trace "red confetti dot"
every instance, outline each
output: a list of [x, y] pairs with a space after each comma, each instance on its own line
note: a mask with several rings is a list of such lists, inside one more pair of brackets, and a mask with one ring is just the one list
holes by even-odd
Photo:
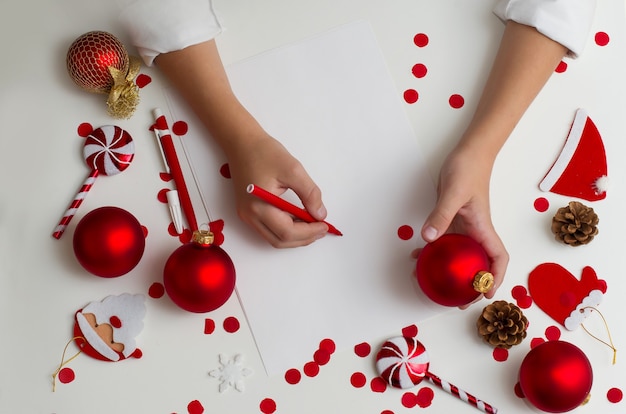
[[171, 174], [165, 172], [161, 172], [159, 175], [160, 179], [165, 182], [168, 182], [172, 180], [172, 178]]
[[512, 288], [511, 293], [513, 298], [515, 299], [519, 299], [525, 297], [528, 293], [526, 288], [522, 285], [516, 285], [516, 286]]
[[418, 392], [416, 396], [416, 402], [421, 408], [425, 408], [431, 405], [434, 397], [434, 393], [432, 389], [428, 387], [422, 387]]
[[326, 350], [329, 354], [333, 354], [334, 353], [336, 349], [336, 345], [334, 341], [332, 339], [326, 338], [327, 339], [323, 339], [320, 343], [319, 348], [320, 349]]
[[200, 414], [204, 413], [204, 408], [201, 403], [197, 400], [193, 400], [195, 401], [192, 401], [188, 404], [187, 409], [189, 414]]
[[354, 388], [362, 388], [367, 382], [366, 377], [363, 373], [359, 372], [356, 372], [351, 375], [350, 382]]
[[220, 171], [220, 173], [224, 178], [229, 179], [231, 178], [231, 175], [228, 162], [222, 165], [219, 171]]
[[167, 203], [167, 195], [166, 195], [169, 190], [170, 189], [164, 188], [159, 191], [157, 195], [157, 200], [162, 203]]
[[415, 338], [418, 334], [418, 327], [415, 325], [411, 325], [402, 329], [402, 335], [406, 337], [413, 338]]
[[162, 283], [156, 282], [150, 286], [148, 290], [148, 294], [151, 298], [156, 299], [162, 298], [165, 293], [164, 285]]
[[186, 122], [182, 121], [177, 121], [173, 124], [172, 128], [172, 132], [177, 135], [181, 136], [185, 135], [188, 131], [188, 125]]
[[139, 74], [137, 77], [135, 82], [138, 87], [141, 88], [145, 87], [146, 86], [151, 83], [152, 80], [151, 77], [145, 74]]
[[542, 338], [534, 338], [531, 340], [530, 347], [533, 348], [534, 348], [539, 345], [545, 342], [546, 341]]
[[554, 341], [558, 340], [561, 336], [561, 331], [558, 327], [554, 326], [551, 326], [546, 328], [545, 332], [546, 338], [550, 341]]
[[608, 390], [607, 394], [607, 398], [609, 402], [614, 403], [618, 403], [622, 400], [623, 396], [623, 392], [618, 388], [612, 388]]
[[330, 360], [330, 353], [323, 349], [318, 349], [314, 354], [313, 358], [315, 362], [319, 365], [326, 365]]
[[192, 240], [193, 234], [190, 229], [185, 228], [182, 234], [178, 235], [179, 241], [183, 244], [189, 243]]
[[357, 356], [362, 357], [366, 357], [370, 354], [371, 350], [371, 345], [370, 347], [369, 343], [364, 342], [359, 344], [358, 344], [354, 347], [354, 351]]
[[237, 318], [233, 316], [226, 318], [223, 323], [223, 327], [226, 332], [230, 333], [234, 333], [238, 331], [240, 327], [240, 324]]
[[600, 31], [595, 34], [595, 43], [599, 46], [605, 46], [609, 43], [610, 39], [608, 34], [605, 32]]
[[412, 408], [416, 406], [417, 404], [417, 395], [410, 392], [407, 392], [402, 395], [401, 400], [402, 405], [407, 408]]
[[412, 74], [417, 78], [422, 78], [426, 76], [427, 72], [427, 68], [424, 64], [418, 63], [419, 64], [415, 64], [412, 68]]
[[493, 351], [492, 355], [495, 361], [502, 362], [506, 361], [508, 359], [509, 353], [507, 349], [502, 348], [498, 348], [496, 347]]
[[413, 104], [418, 101], [419, 97], [419, 95], [417, 91], [413, 89], [408, 89], [404, 92], [403, 96], [405, 101], [409, 104]]
[[212, 334], [215, 330], [216, 325], [214, 320], [210, 318], [206, 318], [208, 319], [205, 319], [204, 329], [204, 333], [207, 334]]
[[514, 387], [514, 391], [515, 395], [519, 398], [525, 398], [525, 396], [523, 392], [519, 383], [520, 382], [517, 382]]
[[61, 369], [58, 374], [58, 378], [61, 383], [66, 384], [71, 382], [75, 380], [75, 375], [74, 371], [70, 368], [64, 367], [66, 368]]
[[394, 414], [394, 412], [390, 410], [385, 410], [380, 413], [382, 414]]
[[402, 240], [408, 240], [412, 238], [414, 234], [414, 231], [412, 227], [408, 225], [403, 225], [398, 228], [397, 233], [398, 237]]
[[419, 47], [423, 47], [427, 46], [429, 42], [429, 38], [426, 34], [422, 33], [417, 33], [414, 37], [413, 41], [415, 45]]
[[534, 202], [534, 206], [535, 210], [539, 212], [543, 212], [547, 211], [549, 207], [549, 203], [547, 199], [543, 197], [538, 197]]
[[89, 123], [82, 123], [78, 126], [77, 131], [78, 135], [85, 138], [93, 132], [93, 128], [91, 124]]
[[307, 363], [306, 363], [303, 368], [304, 374], [308, 376], [309, 377], [314, 377], [318, 375], [320, 370], [320, 366], [315, 361], [311, 361]]
[[265, 414], [271, 414], [275, 412], [277, 407], [275, 401], [270, 398], [266, 398], [261, 401], [260, 406], [260, 411]]
[[449, 100], [449, 104], [452, 108], [457, 109], [461, 108], [463, 107], [465, 102], [463, 96], [462, 96], [458, 94], [454, 94], [450, 96]]
[[567, 69], [568, 66], [566, 62], [562, 61], [556, 66], [555, 71], [557, 73], [564, 73]]
[[145, 239], [146, 237], [147, 239], [148, 233], [148, 228], [146, 226], [142, 225], [141, 226], [142, 231]]
[[387, 388], [387, 384], [385, 380], [384, 380], [380, 377], [376, 377], [372, 379], [370, 383], [370, 387], [373, 392], [381, 393], [385, 392]]
[[130, 356], [136, 359], [140, 359], [143, 357], [143, 353], [141, 349], [140, 348], [136, 348]]
[[527, 309], [531, 306], [533, 301], [531, 296], [526, 295], [526, 296], [519, 298], [517, 301], [518, 306], [523, 309]]
[[301, 374], [299, 370], [298, 370], [294, 368], [287, 370], [285, 374], [285, 379], [287, 383], [294, 385], [300, 382], [301, 378]]

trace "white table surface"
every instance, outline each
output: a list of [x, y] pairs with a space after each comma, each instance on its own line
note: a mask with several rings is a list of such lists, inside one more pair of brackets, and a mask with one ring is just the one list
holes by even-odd
[[[402, 391], [371, 392], [369, 382], [375, 375], [373, 354], [361, 359], [350, 349], [338, 351], [313, 379], [306, 376], [296, 385], [287, 384], [282, 376], [267, 377], [236, 296], [213, 313], [201, 315], [182, 312], [166, 299], [147, 301], [146, 327], [138, 340], [144, 355], [141, 359], [107, 364], [82, 355], [70, 363], [77, 379], [52, 391], [51, 376], [71, 335], [74, 312], [91, 301], [122, 293], [146, 293], [150, 285], [161, 280], [164, 260], [180, 243], [167, 233], [168, 213], [155, 197], [164, 186], [158, 175], [161, 161], [150, 138], [136, 140], [138, 154], [131, 169], [116, 177], [99, 178], [67, 232], [71, 233], [81, 215], [103, 205], [115, 205], [135, 213], [149, 230], [144, 257], [129, 275], [109, 281], [86, 274], [73, 257], [70, 233], [57, 242], [49, 235], [87, 173], [79, 150], [83, 147], [75, 129], [84, 121], [96, 126], [113, 123], [129, 130], [144, 131], [152, 122], [150, 108], [166, 105], [162, 89], [164, 82], [155, 68], [141, 68], [153, 81], [141, 91], [141, 104], [132, 119], [114, 122], [106, 113], [104, 97], [79, 90], [66, 75], [65, 62], [67, 47], [80, 34], [93, 30], [108, 30], [128, 45], [128, 39], [115, 21], [116, 9], [106, 2], [61, 0], [50, 2], [8, 2], [0, 16], [0, 118], [4, 131], [0, 144], [0, 346], [0, 413], [186, 413], [190, 402], [198, 400], [207, 413], [260, 413], [260, 402], [269, 397], [277, 403], [277, 413], [407, 413], [421, 408], [405, 408], [401, 402]], [[581, 59], [569, 62], [566, 73], [555, 74], [513, 134], [497, 161], [492, 182], [494, 221], [511, 255], [507, 277], [496, 298], [512, 301], [511, 288], [527, 284], [528, 273], [541, 262], [558, 262], [577, 276], [584, 265], [592, 266], [609, 287], [601, 307], [619, 351], [626, 341], [626, 333], [621, 322], [621, 298], [625, 295], [623, 242], [626, 224], [621, 213], [626, 197], [622, 157], [626, 87], [622, 69], [626, 59], [623, 1], [601, 0], [589, 41]], [[316, 2], [274, 0], [265, 2], [216, 0], [216, 6], [228, 28], [217, 40], [226, 65], [282, 45], [289, 44], [359, 18], [371, 22], [400, 95], [411, 87], [420, 91], [420, 101], [405, 108], [433, 174], [469, 120], [504, 26], [490, 13], [491, 1], [397, 1], [389, 3], [320, 0]], [[512, 393], [520, 363], [530, 348], [530, 339], [545, 336], [546, 327], [559, 325], [534, 305], [524, 311], [531, 323], [527, 340], [510, 350], [508, 361], [495, 362], [491, 349], [476, 335], [475, 320], [487, 302], [483, 300], [464, 311], [456, 310], [419, 324], [419, 337], [429, 350], [432, 372], [498, 407], [503, 414], [535, 411]], [[600, 217], [600, 235], [588, 246], [573, 249], [555, 242], [548, 231], [552, 214], [570, 200], [566, 197], [540, 191], [537, 185], [561, 149], [575, 110], [586, 107], [604, 137], [612, 185], [607, 198], [592, 205]], [[613, 404], [605, 397], [608, 389], [626, 387], [623, 355], [618, 351], [616, 366], [611, 364], [611, 351], [579, 329], [570, 333], [561, 327], [562, 337], [585, 351], [595, 371], [591, 401], [576, 412], [624, 413], [624, 402]], [[218, 393], [218, 382], [207, 373], [219, 366], [218, 354], [241, 355], [254, 374], [245, 380], [246, 390]], [[434, 399], [425, 412], [475, 413], [475, 409], [434, 387]], [[464, 95], [466, 103], [460, 110], [450, 110], [446, 99], [455, 92]], [[428, 48], [417, 49], [411, 39], [421, 31], [432, 37]], [[225, 332], [221, 322], [234, 315], [242, 325], [236, 333]], [[349, 377], [355, 372], [365, 373], [369, 384], [362, 388], [352, 387]], [[427, 63], [428, 77], [418, 80], [410, 73], [414, 63]], [[607, 338], [600, 319], [592, 319], [585, 325], [602, 339]], [[548, 198], [550, 209], [544, 213], [535, 212], [532, 201], [541, 196]], [[592, 35], [600, 30], [610, 34], [610, 43], [603, 47], [596, 45]], [[203, 333], [206, 318], [216, 321], [215, 333]]]

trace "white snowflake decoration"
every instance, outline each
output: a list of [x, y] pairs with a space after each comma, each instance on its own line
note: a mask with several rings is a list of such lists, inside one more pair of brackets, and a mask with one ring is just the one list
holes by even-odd
[[231, 358], [226, 357], [224, 354], [220, 354], [219, 357], [220, 367], [209, 372], [209, 376], [216, 378], [220, 381], [219, 390], [220, 393], [225, 391], [232, 387], [238, 391], [243, 392], [245, 388], [244, 383], [244, 378], [252, 374], [252, 370], [242, 365], [243, 361], [243, 357], [240, 353]]

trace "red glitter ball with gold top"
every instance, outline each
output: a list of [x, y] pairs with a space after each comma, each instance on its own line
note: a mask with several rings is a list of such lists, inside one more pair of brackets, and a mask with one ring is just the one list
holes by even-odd
[[110, 66], [124, 73], [129, 71], [129, 55], [121, 42], [110, 33], [102, 31], [91, 31], [80, 36], [72, 43], [68, 51], [66, 62], [69, 75], [76, 84], [89, 92], [102, 93], [108, 93], [114, 85], [114, 80], [109, 71]]

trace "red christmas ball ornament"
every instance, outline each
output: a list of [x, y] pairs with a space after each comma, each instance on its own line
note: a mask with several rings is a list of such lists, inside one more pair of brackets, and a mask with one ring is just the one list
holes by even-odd
[[84, 90], [96, 93], [108, 93], [113, 86], [114, 82], [109, 70], [109, 66], [125, 73], [129, 70], [129, 56], [123, 44], [112, 34], [102, 31], [91, 31], [80, 36], [70, 45], [66, 60], [67, 69], [72, 80]]
[[105, 94], [110, 94], [107, 102], [109, 114], [116, 118], [130, 118], [139, 102], [138, 86], [133, 81], [139, 72], [140, 64], [138, 58], [129, 55], [121, 42], [113, 34], [103, 31], [91, 31], [80, 36], [70, 45], [66, 58], [66, 66], [71, 79], [80, 87], [89, 92]]
[[145, 237], [142, 227], [136, 218], [126, 210], [116, 207], [109, 206], [95, 209], [85, 215], [76, 227], [73, 238], [73, 249], [78, 262], [88, 271], [97, 276], [108, 278], [118, 277], [129, 272], [139, 263], [145, 248]]
[[480, 244], [468, 236], [460, 234], [445, 234], [435, 241], [427, 244], [420, 253], [416, 265], [416, 275], [418, 283], [424, 294], [436, 303], [446, 306], [459, 306], [466, 305], [474, 301], [479, 295], [488, 291], [493, 285], [493, 275], [489, 273], [490, 263], [488, 256]]
[[587, 402], [593, 379], [592, 366], [583, 352], [573, 344], [562, 341], [547, 341], [533, 348], [522, 361], [519, 372], [519, 387], [523, 394], [532, 405], [543, 411], [553, 413], [563, 413], [574, 409]]
[[192, 241], [181, 246], [173, 252], [166, 262], [164, 270], [164, 286], [168, 295], [174, 303], [184, 310], [197, 313], [205, 313], [216, 309], [223, 305], [230, 297], [234, 289], [236, 280], [234, 264], [228, 254], [218, 246], [213, 243], [213, 233], [203, 230], [194, 232]]

